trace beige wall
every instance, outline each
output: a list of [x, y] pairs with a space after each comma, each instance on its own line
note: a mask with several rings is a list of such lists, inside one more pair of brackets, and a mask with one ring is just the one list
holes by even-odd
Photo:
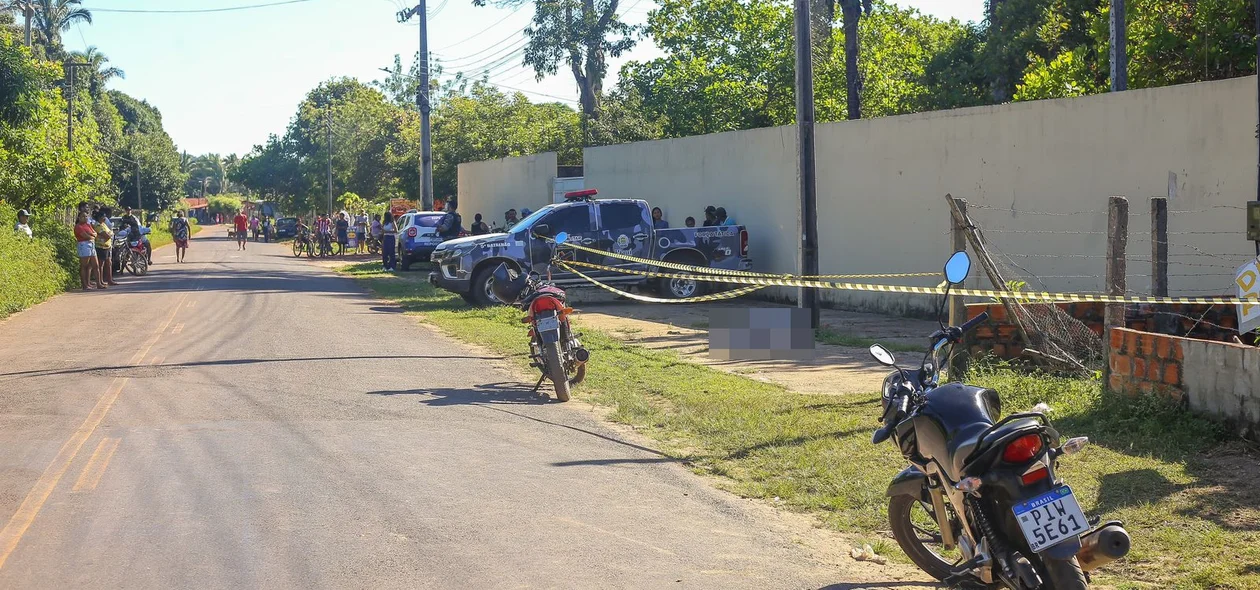
[[[1243, 202], [1256, 195], [1256, 81], [1248, 78], [1080, 98], [1014, 104], [820, 125], [816, 133], [822, 272], [827, 273], [875, 273], [937, 271], [950, 250], [945, 193], [967, 199], [995, 249], [1043, 280], [1049, 290], [1101, 290], [1104, 266], [1107, 196], [1121, 194], [1130, 198], [1129, 289], [1136, 294], [1149, 289], [1149, 197], [1166, 195], [1174, 173], [1176, 196], [1170, 201], [1171, 287], [1174, 294], [1225, 293], [1233, 268], [1254, 252], [1243, 234]], [[724, 205], [749, 230], [757, 269], [795, 273], [799, 239], [795, 129], [784, 127], [587, 149], [585, 155], [586, 185], [609, 197], [640, 197], [662, 207], [677, 226], [687, 214], [701, 218], [704, 204]], [[930, 308], [932, 302], [924, 297], [867, 296], [828, 291], [824, 297], [841, 303], [889, 310]]]
[[550, 203], [552, 198], [552, 182], [557, 173], [557, 154], [553, 152], [495, 160], [458, 164], [458, 194], [459, 210], [464, 219], [464, 227], [470, 227], [476, 213], [482, 213], [487, 224], [502, 226], [504, 222], [503, 213], [510, 208], [520, 210], [527, 207], [535, 210]]
[[687, 216], [695, 217], [697, 224], [702, 224], [704, 207], [709, 205], [725, 207], [736, 222], [747, 227], [750, 234], [750, 255], [759, 269], [795, 269], [798, 243], [794, 238], [798, 226], [797, 181], [794, 128], [780, 127], [586, 149], [584, 156], [585, 185], [607, 198], [640, 198], [662, 208], [666, 220], [673, 226], [682, 227]]

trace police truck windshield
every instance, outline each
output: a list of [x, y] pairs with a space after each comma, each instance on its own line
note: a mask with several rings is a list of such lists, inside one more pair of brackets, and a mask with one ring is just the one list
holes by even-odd
[[534, 212], [508, 230], [508, 233], [516, 233], [531, 228], [537, 220], [548, 213], [555, 208], [555, 205], [548, 205]]

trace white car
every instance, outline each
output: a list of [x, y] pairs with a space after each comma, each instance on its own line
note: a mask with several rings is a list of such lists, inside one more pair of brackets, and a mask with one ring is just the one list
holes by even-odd
[[442, 240], [438, 235], [437, 226], [444, 213], [431, 211], [410, 211], [400, 216], [396, 221], [397, 233], [397, 244], [399, 264], [402, 270], [408, 270], [411, 264], [417, 262], [428, 262], [433, 251]]

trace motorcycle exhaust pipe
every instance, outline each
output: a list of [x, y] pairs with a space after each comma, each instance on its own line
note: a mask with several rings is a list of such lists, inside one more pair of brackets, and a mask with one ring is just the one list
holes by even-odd
[[1085, 535], [1081, 539], [1081, 548], [1077, 555], [1078, 562], [1082, 570], [1086, 572], [1092, 571], [1125, 556], [1130, 551], [1131, 539], [1126, 530], [1117, 523], [1110, 523]]
[[590, 357], [590, 354], [588, 350], [584, 348], [576, 348], [573, 353], [575, 359], [579, 362], [584, 363], [588, 361]]

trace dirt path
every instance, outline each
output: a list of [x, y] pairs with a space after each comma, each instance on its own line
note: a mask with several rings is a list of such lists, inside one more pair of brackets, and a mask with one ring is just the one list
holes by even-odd
[[[586, 290], [572, 290], [570, 296], [578, 310], [577, 317], [581, 324], [621, 337], [624, 341], [649, 348], [674, 350], [688, 360], [762, 381], [779, 384], [795, 392], [830, 394], [878, 392], [887, 371], [870, 357], [866, 347], [817, 344], [815, 358], [807, 360], [736, 361], [712, 359], [708, 353], [708, 332], [710, 311], [719, 308], [777, 307], [775, 304], [753, 301], [691, 305], [655, 305], [615, 300], [610, 295]], [[865, 313], [823, 310], [822, 323], [824, 327], [853, 341], [868, 339], [899, 347], [920, 346], [937, 326], [933, 322]]]

